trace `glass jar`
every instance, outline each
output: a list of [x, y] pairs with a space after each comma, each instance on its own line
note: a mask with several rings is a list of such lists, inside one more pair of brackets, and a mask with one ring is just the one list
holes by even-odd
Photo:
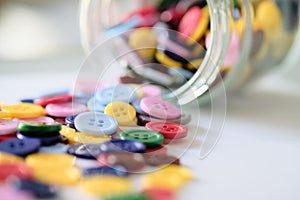
[[[101, 44], [98, 48], [105, 48], [103, 41], [113, 43], [117, 46], [127, 44], [114, 43], [114, 36], [122, 35], [128, 38], [128, 34], [131, 34], [134, 28], [149, 27], [153, 30], [162, 33], [161, 28], [171, 29], [168, 35], [184, 38], [179, 42], [191, 45], [197, 43], [201, 51], [197, 51], [202, 61], [193, 63], [194, 60], [185, 59], [196, 66], [191, 70], [192, 74], [186, 81], [172, 89], [172, 93], [165, 96], [166, 99], [175, 96], [179, 99], [179, 104], [186, 104], [199, 97], [201, 104], [212, 100], [212, 96], [224, 95], [224, 85], [227, 90], [239, 88], [245, 81], [263, 74], [267, 71], [276, 67], [286, 59], [290, 59], [289, 54], [295, 54], [295, 47], [297, 42], [299, 17], [298, 0], [170, 0], [88, 0], [81, 1], [80, 24], [84, 49], [89, 52]], [[138, 75], [143, 77], [143, 71], [141, 71]], [[153, 63], [153, 58], [146, 62]], [[159, 59], [155, 56], [155, 63]], [[159, 64], [169, 65], [163, 62]], [[106, 53], [111, 53], [109, 49]], [[119, 30], [120, 25], [123, 29]]]

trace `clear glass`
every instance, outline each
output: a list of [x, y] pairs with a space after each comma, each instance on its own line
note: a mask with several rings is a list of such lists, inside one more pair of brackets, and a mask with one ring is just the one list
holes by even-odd
[[[207, 5], [209, 12], [209, 34], [207, 30], [204, 41], [210, 33], [210, 44], [203, 44], [202, 40], [197, 41], [206, 51], [204, 58], [197, 70], [193, 70], [193, 76], [187, 80], [184, 84], [177, 86], [173, 92], [165, 96], [165, 98], [172, 98], [176, 96], [180, 104], [185, 104], [190, 102], [199, 97], [201, 103], [205, 103], [212, 100], [212, 95], [219, 95], [224, 92], [224, 84], [227, 90], [239, 88], [245, 81], [263, 74], [267, 71], [276, 67], [286, 58], [289, 53], [295, 53], [293, 46], [299, 33], [298, 29], [299, 17], [299, 0], [208, 0]], [[105, 33], [113, 27], [121, 24], [127, 14], [148, 6], [156, 6], [162, 2], [162, 0], [81, 0], [81, 6], [80, 21], [83, 47], [88, 53], [108, 38]], [[175, 1], [180, 3], [175, 5], [187, 11], [192, 5], [202, 1], [188, 0]], [[236, 58], [227, 63], [228, 54], [232, 53], [232, 44], [236, 36], [238, 39]]]

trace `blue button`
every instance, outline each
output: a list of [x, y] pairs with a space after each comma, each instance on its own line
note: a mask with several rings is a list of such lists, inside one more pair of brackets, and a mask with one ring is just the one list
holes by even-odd
[[123, 102], [130, 103], [134, 101], [136, 97], [136, 94], [134, 90], [129, 86], [122, 84], [116, 86], [104, 88], [96, 92], [95, 99], [96, 97], [96, 102], [102, 104], [102, 105], [106, 105], [110, 103], [115, 101], [119, 101]]
[[99, 147], [99, 144], [75, 144], [77, 145], [73, 145], [68, 148], [67, 153], [68, 153], [80, 158], [92, 159], [96, 159], [102, 152]]
[[144, 144], [140, 142], [132, 140], [126, 140], [116, 139], [112, 139], [114, 140], [107, 141], [100, 144], [100, 146], [99, 146], [101, 151], [106, 153], [111, 152], [127, 151], [130, 152], [140, 152], [138, 153], [144, 152], [145, 148], [146, 148]]
[[74, 122], [74, 118], [75, 119], [77, 115], [69, 115], [71, 116], [67, 116], [65, 119], [65, 121], [66, 125], [72, 128], [75, 128]]
[[106, 174], [118, 176], [128, 176], [128, 172], [127, 171], [123, 166], [115, 166], [111, 167], [103, 166], [105, 167], [100, 167], [94, 168], [84, 169], [82, 173], [83, 177], [84, 176], [101, 175]]
[[0, 151], [1, 151], [17, 155], [21, 156], [25, 156], [32, 153], [37, 152], [39, 148], [41, 145], [41, 143], [39, 139], [22, 139], [24, 140], [16, 139], [10, 139], [12, 140], [7, 140], [3, 142], [0, 143]]
[[42, 146], [48, 146], [53, 145], [61, 141], [61, 137], [60, 135], [48, 137], [30, 137], [26, 136], [23, 134], [19, 132], [17, 134], [17, 138], [21, 140], [26, 139], [38, 139], [40, 142]]
[[140, 103], [141, 99], [139, 98], [138, 98], [134, 100], [131, 104], [135, 109], [138, 114], [147, 115], [149, 115], [143, 111], [140, 107]]
[[105, 105], [103, 105], [97, 102], [96, 104], [95, 99], [93, 96], [87, 103], [87, 106], [90, 111], [93, 111], [100, 112], [104, 113]]
[[88, 134], [96, 136], [112, 135], [116, 132], [118, 128], [118, 124], [116, 120], [112, 117], [103, 113], [95, 112], [84, 112], [86, 113], [81, 113], [77, 115], [74, 121], [75, 123], [75, 128], [79, 131]]
[[40, 147], [39, 152], [50, 153], [66, 153], [68, 148], [68, 146], [64, 144], [60, 143], [57, 143], [57, 144], [49, 146], [44, 146]]
[[12, 186], [17, 189], [31, 193], [33, 195], [38, 198], [51, 198], [56, 197], [58, 192], [58, 188], [54, 186], [52, 186], [31, 180], [24, 180], [14, 179], [12, 182]]

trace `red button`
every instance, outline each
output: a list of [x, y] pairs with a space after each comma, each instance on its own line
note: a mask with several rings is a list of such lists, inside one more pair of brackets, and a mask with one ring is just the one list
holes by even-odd
[[160, 147], [151, 148], [147, 148], [144, 153], [146, 154], [147, 152], [147, 154], [156, 155], [163, 155], [167, 154], [167, 148], [164, 146], [158, 146]]
[[137, 10], [134, 11], [125, 16], [123, 21], [126, 21], [134, 17], [138, 17], [141, 18], [141, 23], [140, 21], [139, 27], [151, 27], [156, 23], [158, 22], [160, 17], [158, 12], [156, 8], [154, 7], [144, 7], [144, 8]]
[[16, 138], [16, 134], [12, 134], [8, 135], [0, 135], [0, 142], [12, 139]]
[[34, 100], [34, 104], [42, 106], [45, 106], [52, 103], [60, 103], [67, 102], [71, 101], [73, 97], [71, 96], [73, 95], [58, 95], [60, 96], [55, 96], [40, 98]]
[[28, 179], [32, 178], [32, 170], [27, 165], [23, 164], [0, 164], [0, 181], [5, 181], [8, 177], [13, 176], [17, 177], [21, 179]]
[[187, 128], [184, 126], [173, 122], [159, 121], [152, 121], [154, 122], [149, 122], [145, 125], [146, 129], [158, 132], [162, 134], [165, 138], [170, 139], [176, 139], [183, 138], [187, 136]]
[[174, 200], [176, 199], [175, 194], [171, 191], [167, 189], [155, 187], [151, 188], [149, 188], [144, 190], [142, 193], [149, 197], [149, 199], [154, 200]]

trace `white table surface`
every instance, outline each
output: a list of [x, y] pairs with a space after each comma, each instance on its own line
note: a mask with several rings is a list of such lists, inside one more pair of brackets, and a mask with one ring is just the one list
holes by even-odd
[[[181, 158], [181, 162], [192, 170], [194, 179], [178, 192], [179, 199], [186, 199], [217, 200], [221, 199], [240, 200], [265, 200], [269, 199], [276, 200], [286, 199], [291, 200], [300, 199], [300, 192], [299, 188], [300, 178], [300, 105], [300, 83], [291, 83], [280, 77], [274, 76], [264, 80], [257, 84], [251, 84], [238, 95], [229, 95], [226, 119], [221, 138], [211, 153], [204, 159], [199, 159], [200, 150], [203, 140], [203, 134], [209, 127], [209, 109], [202, 108], [198, 135], [194, 142]], [[76, 67], [68, 67], [75, 64], [79, 66], [81, 57], [77, 58], [67, 60], [60, 59], [51, 63], [44, 61], [25, 63], [0, 63], [0, 102], [13, 103], [24, 97], [29, 97], [40, 92], [63, 88], [71, 86], [76, 77]], [[83, 199], [79, 194], [71, 189], [66, 189], [61, 199]], [[183, 147], [179, 144], [177, 149], [181, 151]], [[194, 120], [189, 126], [197, 125]], [[48, 68], [53, 63], [53, 67]]]

